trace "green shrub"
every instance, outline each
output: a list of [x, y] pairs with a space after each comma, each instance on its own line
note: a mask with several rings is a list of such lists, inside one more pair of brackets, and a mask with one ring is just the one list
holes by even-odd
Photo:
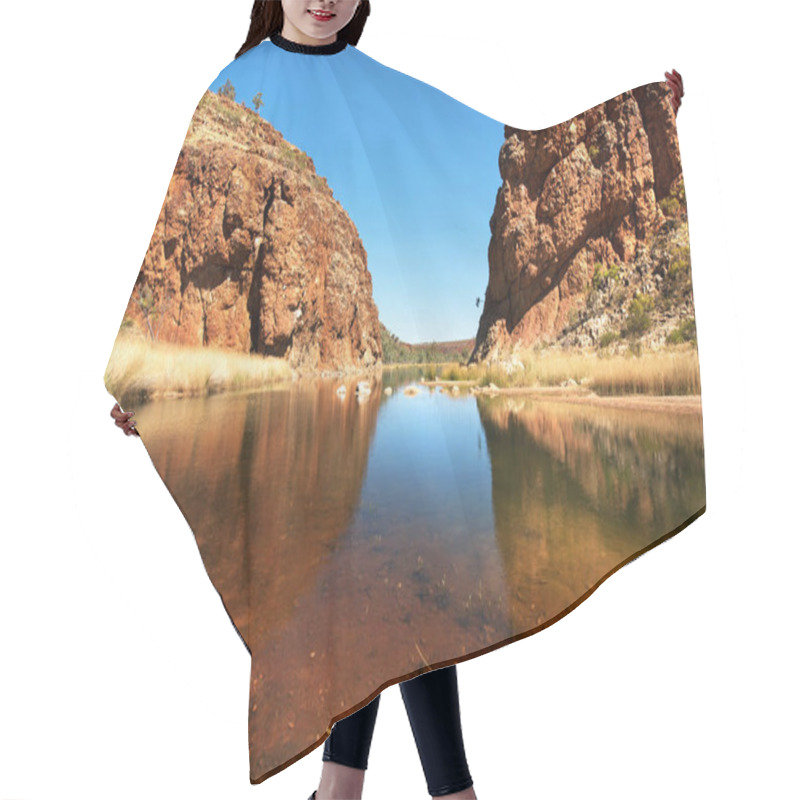
[[598, 290], [612, 280], [614, 281], [618, 280], [619, 276], [620, 265], [616, 263], [604, 270], [602, 263], [597, 261], [592, 279], [592, 285], [593, 289]]
[[660, 200], [659, 205], [665, 216], [680, 219], [685, 218], [686, 205], [685, 192], [685, 187], [682, 174], [669, 194]]
[[604, 348], [616, 340], [620, 338], [618, 332], [611, 330], [607, 330], [600, 336], [599, 341], [599, 347]]
[[669, 196], [662, 198], [659, 204], [664, 215], [668, 217], [678, 217], [681, 212], [681, 208], [680, 204], [676, 198]]
[[284, 166], [296, 172], [303, 172], [311, 169], [311, 161], [307, 154], [285, 141], [281, 141], [278, 146], [278, 152], [279, 160]]
[[679, 296], [687, 294], [690, 288], [691, 278], [690, 251], [688, 246], [678, 246], [671, 249], [669, 253], [670, 260], [668, 269], [661, 289], [666, 296]]
[[639, 336], [649, 329], [652, 323], [649, 313], [654, 308], [654, 302], [652, 296], [645, 294], [637, 293], [635, 297], [631, 300], [629, 305], [625, 327], [626, 332], [629, 337], [634, 337]]
[[236, 97], [236, 92], [234, 87], [230, 80], [231, 79], [227, 79], [225, 84], [218, 89], [217, 92], [220, 96], [224, 96], [234, 101], [235, 101]]
[[683, 320], [673, 329], [667, 337], [667, 342], [674, 344], [685, 342], [692, 342], [696, 343], [696, 325], [695, 318], [691, 317]]

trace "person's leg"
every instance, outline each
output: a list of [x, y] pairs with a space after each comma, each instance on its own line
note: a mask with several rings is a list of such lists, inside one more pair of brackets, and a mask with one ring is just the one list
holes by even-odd
[[461, 726], [456, 667], [452, 666], [427, 672], [399, 684], [424, 772], [430, 795], [436, 797], [453, 795], [462, 798], [475, 797], [472, 778], [468, 766], [464, 746]]
[[379, 694], [371, 702], [354, 713], [334, 723], [331, 734], [325, 742], [322, 758], [323, 768], [319, 787], [314, 800], [360, 800], [381, 695]]

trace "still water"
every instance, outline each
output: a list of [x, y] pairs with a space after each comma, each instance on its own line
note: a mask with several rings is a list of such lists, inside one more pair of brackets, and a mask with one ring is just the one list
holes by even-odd
[[[418, 368], [384, 372], [366, 396], [355, 395], [356, 379], [308, 379], [262, 391], [150, 402], [136, 410], [137, 424], [150, 457], [193, 531], [208, 574], [252, 654], [251, 736], [271, 736], [255, 750], [270, 750], [273, 764], [298, 752], [301, 730], [312, 745], [324, 733], [332, 717], [356, 710], [384, 686], [422, 668], [477, 653], [530, 633], [574, 607], [619, 565], [673, 532], [706, 505], [701, 414], [622, 410], [515, 395], [479, 396], [420, 385]], [[343, 398], [335, 390], [343, 382], [349, 390]], [[410, 396], [403, 389], [413, 385], [420, 391]], [[263, 725], [252, 724], [263, 713]]]

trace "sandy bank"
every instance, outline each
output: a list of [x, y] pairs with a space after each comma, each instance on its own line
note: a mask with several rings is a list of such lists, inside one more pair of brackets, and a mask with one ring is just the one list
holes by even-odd
[[426, 385], [438, 384], [445, 389], [451, 386], [458, 385], [465, 390], [477, 394], [495, 395], [499, 394], [532, 396], [538, 398], [563, 402], [589, 404], [607, 407], [675, 413], [701, 413], [701, 395], [658, 395], [638, 394], [616, 395], [600, 395], [580, 385], [571, 386], [523, 387], [492, 388], [488, 387], [464, 387], [465, 382], [453, 381], [425, 381]]

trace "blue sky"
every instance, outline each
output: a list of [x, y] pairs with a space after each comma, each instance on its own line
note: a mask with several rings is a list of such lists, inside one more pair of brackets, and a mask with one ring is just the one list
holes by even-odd
[[325, 177], [335, 196], [355, 223], [365, 247], [380, 319], [399, 339], [412, 343], [470, 338], [476, 334], [488, 280], [489, 221], [501, 183], [497, 157], [504, 138], [504, 124], [481, 113], [432, 86], [381, 64], [352, 46], [336, 54], [316, 55], [287, 51], [266, 40], [226, 66], [208, 88], [216, 92], [229, 78], [236, 91], [236, 100], [252, 107], [252, 97], [262, 91], [261, 116], [313, 159], [317, 173]]

